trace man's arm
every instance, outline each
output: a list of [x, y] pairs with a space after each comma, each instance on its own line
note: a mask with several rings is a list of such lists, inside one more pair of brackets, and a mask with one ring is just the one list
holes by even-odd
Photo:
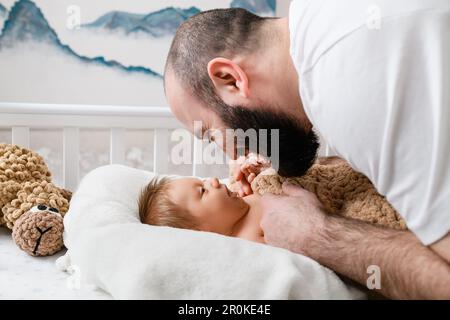
[[378, 227], [362, 222], [329, 215], [325, 220], [321, 229], [309, 244], [306, 251], [309, 256], [324, 265], [362, 284], [366, 284], [368, 277], [368, 267], [374, 265], [380, 267], [381, 285], [379, 292], [387, 297], [398, 299], [450, 299], [450, 266], [430, 249], [422, 245], [418, 239], [409, 231], [399, 231]]
[[430, 246], [432, 250], [436, 252], [436, 253], [450, 264], [450, 233], [445, 236], [445, 237], [438, 241], [434, 244]]
[[263, 229], [266, 242], [273, 245], [283, 247], [296, 252], [304, 254], [335, 271], [364, 285], [369, 277], [368, 267], [374, 265], [379, 267], [381, 278], [381, 288], [378, 292], [388, 297], [398, 299], [450, 299], [450, 265], [430, 249], [422, 245], [418, 239], [410, 232], [393, 230], [375, 226], [362, 222], [325, 214], [314, 194], [300, 188], [283, 185], [283, 192], [291, 196], [277, 196], [273, 195], [263, 196], [263, 209], [264, 213], [261, 225]]

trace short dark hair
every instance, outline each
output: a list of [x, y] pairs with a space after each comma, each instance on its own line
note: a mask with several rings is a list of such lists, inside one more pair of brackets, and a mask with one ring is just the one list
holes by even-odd
[[255, 51], [258, 47], [261, 37], [258, 36], [264, 22], [272, 18], [264, 18], [240, 8], [209, 10], [196, 14], [183, 23], [178, 29], [171, 45], [166, 63], [165, 72], [170, 68], [182, 84], [195, 96], [205, 103], [211, 105], [221, 104], [221, 100], [216, 93], [214, 86], [207, 73], [207, 65], [210, 60], [219, 56], [227, 58], [231, 58], [238, 53]]

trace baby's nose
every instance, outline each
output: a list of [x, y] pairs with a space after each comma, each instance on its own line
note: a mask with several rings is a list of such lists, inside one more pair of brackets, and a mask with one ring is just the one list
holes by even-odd
[[209, 179], [209, 182], [213, 188], [220, 188], [221, 185], [218, 179], [216, 178], [213, 178]]

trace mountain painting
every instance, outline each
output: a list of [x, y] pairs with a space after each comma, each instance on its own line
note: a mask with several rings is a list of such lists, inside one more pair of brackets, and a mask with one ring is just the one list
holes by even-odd
[[155, 1], [129, 0], [125, 1], [91, 0], [0, 0], [0, 102], [115, 105], [128, 106], [161, 106], [166, 105], [163, 88], [162, 74], [167, 53], [173, 36], [179, 25], [190, 17], [204, 10], [221, 7], [241, 7], [261, 15], [275, 16], [276, 0], [223, 0], [215, 1], [199, 0]]

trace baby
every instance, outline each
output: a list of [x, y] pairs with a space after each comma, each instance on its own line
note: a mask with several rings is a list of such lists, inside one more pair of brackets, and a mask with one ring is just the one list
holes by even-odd
[[[234, 191], [230, 190], [225, 184], [220, 183], [217, 178], [203, 180], [195, 178], [180, 178], [176, 179], [164, 178], [155, 178], [142, 190], [139, 200], [139, 211], [141, 222], [146, 224], [212, 232], [228, 236], [240, 238], [265, 244], [263, 232], [260, 226], [260, 221], [262, 217], [259, 194], [254, 194], [250, 186], [251, 182], [260, 172], [270, 167], [270, 163], [258, 156], [251, 155], [232, 162], [230, 166], [231, 180]], [[326, 165], [344, 161], [336, 157], [318, 158], [317, 163]]]
[[153, 179], [142, 191], [139, 200], [139, 212], [141, 221], [147, 224], [212, 232], [228, 236], [235, 237], [257, 242], [264, 243], [263, 231], [260, 227], [261, 213], [259, 195], [253, 194], [241, 197], [236, 192], [232, 192], [216, 178], [205, 180], [193, 178], [187, 178], [171, 179], [166, 177]]

